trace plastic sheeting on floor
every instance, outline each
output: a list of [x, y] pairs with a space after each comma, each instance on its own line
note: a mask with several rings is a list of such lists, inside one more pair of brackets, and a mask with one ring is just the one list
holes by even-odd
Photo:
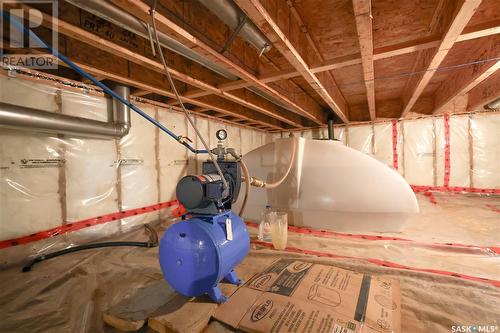
[[[261, 246], [254, 246], [247, 258], [236, 269], [239, 276], [246, 280], [277, 258], [294, 257], [371, 274], [384, 274], [401, 281], [402, 331], [406, 333], [429, 332], [451, 332], [452, 326], [473, 325], [500, 326], [498, 314], [500, 309], [500, 288], [484, 282], [476, 282], [458, 277], [385, 267], [367, 262], [366, 258], [377, 258], [422, 268], [438, 268], [442, 270], [459, 270], [464, 273], [500, 280], [499, 256], [491, 253], [470, 250], [456, 251], [409, 242], [379, 241], [359, 239], [322, 237], [289, 232], [289, 248], [301, 248], [323, 253], [351, 255], [359, 259], [330, 258], [293, 253], [289, 251], [277, 251]], [[0, 311], [2, 315], [1, 332], [117, 332], [102, 322], [102, 313], [134, 294], [139, 288], [163, 281], [157, 258], [157, 249], [131, 248], [110, 248], [85, 251], [67, 255], [38, 264], [30, 273], [20, 273], [20, 266], [0, 271], [0, 278], [6, 288], [0, 289]], [[486, 245], [497, 241], [499, 228], [497, 210], [500, 206], [499, 198], [461, 195], [438, 195], [433, 204], [426, 195], [418, 195], [423, 213], [418, 217], [398, 236], [425, 242], [477, 243], [482, 240]], [[232, 332], [228, 327], [212, 321], [204, 332]], [[141, 231], [129, 235], [128, 239], [145, 239]], [[424, 231], [429, 234], [429, 239], [423, 239]], [[141, 332], [153, 332], [146, 328]]]
[[[402, 231], [398, 233], [364, 233], [363, 235], [384, 236], [381, 240], [358, 237], [351, 237], [347, 234], [332, 235], [328, 233], [309, 234], [305, 232], [288, 232], [288, 246], [306, 249], [315, 249], [322, 252], [345, 256], [380, 259], [400, 265], [404, 265], [420, 269], [429, 269], [449, 271], [465, 275], [494, 280], [500, 280], [500, 250], [498, 236], [500, 232], [500, 197], [496, 196], [491, 197], [474, 195], [449, 195], [435, 194], [432, 201], [423, 194], [418, 194], [421, 214], [412, 216]], [[252, 234], [256, 235], [257, 228], [249, 228]], [[394, 240], [389, 239], [394, 236]]]

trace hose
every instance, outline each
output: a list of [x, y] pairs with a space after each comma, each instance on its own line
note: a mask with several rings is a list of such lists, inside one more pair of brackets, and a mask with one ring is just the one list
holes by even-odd
[[22, 272], [30, 272], [34, 265], [40, 262], [56, 257], [66, 254], [88, 249], [100, 248], [107, 247], [119, 247], [130, 246], [143, 247], [150, 248], [158, 246], [158, 236], [155, 230], [149, 225], [145, 224], [144, 226], [149, 233], [149, 239], [147, 242], [143, 242], [121, 241], [111, 242], [93, 243], [72, 247], [58, 251], [53, 252], [48, 254], [43, 254], [39, 256], [34, 259], [29, 263], [22, 268]]
[[163, 66], [165, 74], [167, 77], [172, 90], [176, 97], [177, 101], [181, 107], [186, 117], [191, 125], [194, 129], [197, 136], [202, 143], [210, 158], [222, 180], [224, 188], [224, 191], [227, 195], [229, 192], [229, 187], [227, 181], [224, 176], [222, 171], [214, 155], [210, 150], [207, 143], [202, 136], [193, 120], [190, 116], [182, 101], [175, 85], [172, 78], [164, 57], [163, 51], [159, 40], [155, 17], [155, 13], [157, 2], [157, 0], [155, 0], [152, 7], [151, 6], [150, 12], [153, 30], [153, 34], [155, 39], [156, 47], [158, 51], [158, 54]]
[[283, 183], [283, 182], [288, 176], [291, 170], [294, 163], [296, 154], [297, 146], [297, 142], [294, 138], [292, 141], [292, 153], [289, 164], [287, 170], [281, 179], [272, 183], [266, 183], [265, 181], [252, 177], [249, 178], [250, 180], [249, 184], [253, 186], [258, 187], [269, 189], [273, 189], [277, 187]]
[[207, 150], [198, 150], [194, 148], [186, 142], [181, 140], [181, 136], [178, 136], [151, 116], [150, 116], [128, 100], [116, 93], [106, 85], [92, 76], [55, 49], [53, 48], [36, 34], [20, 22], [20, 20], [10, 16], [6, 11], [2, 11], [2, 17], [8, 22], [12, 23], [11, 28], [13, 27], [28, 37], [32, 41], [48, 50], [56, 57], [66, 64], [80, 75], [92, 82], [95, 85], [103, 90], [107, 94], [127, 106], [134, 111], [180, 143], [192, 152], [198, 154], [207, 153]]
[[248, 169], [246, 165], [241, 158], [239, 160], [242, 170], [244, 174], [245, 188], [245, 192], [243, 201], [238, 215], [242, 217], [246, 205], [249, 194], [250, 186], [250, 181], [251, 177], [250, 177]]

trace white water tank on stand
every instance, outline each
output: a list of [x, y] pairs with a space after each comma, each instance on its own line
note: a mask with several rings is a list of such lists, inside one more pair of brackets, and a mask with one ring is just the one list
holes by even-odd
[[[396, 171], [373, 158], [333, 140], [313, 140], [293, 138], [280, 139], [249, 152], [243, 158], [252, 176], [270, 183], [286, 177], [278, 187], [271, 189], [251, 187], [243, 218], [258, 221], [266, 204], [270, 204], [275, 208], [289, 212], [289, 223], [293, 225], [347, 232], [397, 232], [403, 227], [408, 217], [419, 212], [419, 207], [414, 193], [404, 178]], [[237, 212], [244, 196], [240, 195], [235, 209]]]

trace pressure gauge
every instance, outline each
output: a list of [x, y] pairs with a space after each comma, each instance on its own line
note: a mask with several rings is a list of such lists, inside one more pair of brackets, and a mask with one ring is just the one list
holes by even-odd
[[221, 141], [226, 139], [227, 138], [227, 134], [226, 130], [222, 129], [221, 129], [217, 131], [216, 134], [217, 139]]

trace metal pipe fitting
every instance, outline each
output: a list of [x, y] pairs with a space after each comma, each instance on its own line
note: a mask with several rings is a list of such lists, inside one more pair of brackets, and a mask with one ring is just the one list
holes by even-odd
[[[118, 102], [113, 101], [113, 122], [104, 122], [56, 113], [39, 110], [27, 107], [9, 104], [0, 102], [0, 127], [5, 128], [25, 130], [54, 134], [63, 134], [80, 137], [87, 137], [103, 139], [107, 139], [120, 138], [128, 134], [131, 126], [130, 117], [130, 109], [122, 104]], [[129, 99], [129, 87], [116, 85], [114, 90], [124, 98]]]
[[[137, 18], [114, 5], [105, 1], [99, 0], [67, 0], [65, 1], [79, 8], [89, 12], [118, 26], [124, 29], [132, 32], [146, 39], [150, 40], [150, 35], [148, 25]], [[232, 80], [239, 79], [235, 75], [189, 48], [176, 40], [161, 32], [158, 32], [158, 37], [162, 46], [204, 66], [225, 77]]]
[[485, 109], [492, 110], [499, 110], [500, 108], [500, 98], [497, 99], [485, 105]]
[[[234, 31], [242, 23], [246, 16], [240, 8], [231, 0], [197, 0], [213, 13]], [[251, 44], [258, 50], [260, 54], [267, 52], [271, 49], [271, 44], [259, 29], [250, 20], [246, 20], [240, 28], [239, 35]]]
[[[134, 33], [151, 41], [150, 30], [148, 24], [110, 3], [100, 0], [64, 0], [67, 2], [81, 9], [91, 13], [120, 27], [126, 30]], [[162, 46], [199, 64], [232, 81], [239, 79], [236, 75], [200, 54], [158, 30], [158, 37]], [[241, 32], [243, 38], [255, 40], [251, 43], [260, 51], [266, 52], [270, 50], [271, 45], [258, 29], [251, 21], [247, 20], [246, 24], [242, 27]], [[229, 14], [215, 13], [224, 17], [220, 20], [232, 20], [229, 22], [236, 22], [233, 28], [237, 27], [244, 13], [233, 3], [228, 5], [221, 4], [217, 5], [227, 8], [233, 8]], [[249, 87], [248, 89], [275, 104], [288, 110], [293, 111], [293, 109], [255, 87]], [[212, 4], [211, 0], [202, 0], [209, 6], [218, 4]], [[236, 18], [235, 15], [241, 15]], [[225, 23], [231, 26], [231, 23]], [[218, 0], [213, 3], [220, 1]]]

